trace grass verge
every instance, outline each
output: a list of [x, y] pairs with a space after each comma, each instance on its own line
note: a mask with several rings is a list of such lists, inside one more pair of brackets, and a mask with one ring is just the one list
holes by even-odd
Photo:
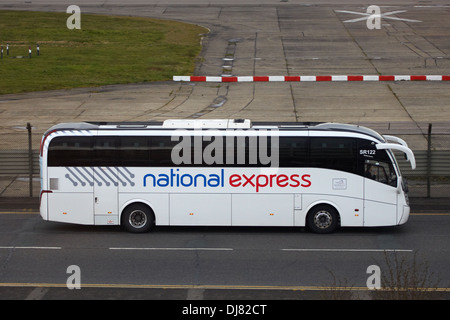
[[[195, 61], [201, 49], [200, 37], [209, 31], [203, 27], [177, 22], [146, 18], [111, 16], [81, 14], [81, 29], [67, 29], [66, 24], [69, 14], [63, 13], [0, 11], [0, 43], [3, 47], [3, 59], [0, 59], [0, 94], [81, 87], [99, 86], [113, 84], [171, 80], [174, 74], [192, 74], [195, 66]], [[28, 47], [32, 48], [32, 59], [28, 58]], [[40, 48], [39, 58], [36, 52], [36, 43]], [[6, 48], [9, 43], [9, 56], [7, 56]]]

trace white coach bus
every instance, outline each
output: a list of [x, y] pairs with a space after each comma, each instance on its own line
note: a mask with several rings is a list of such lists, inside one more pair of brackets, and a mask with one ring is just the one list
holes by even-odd
[[401, 174], [392, 149], [404, 153], [414, 170], [415, 166], [414, 154], [403, 140], [392, 136], [383, 136], [368, 128], [353, 125], [330, 123], [253, 123], [249, 120], [167, 120], [163, 122], [135, 123], [97, 123], [91, 122], [59, 124], [49, 129], [42, 138], [40, 149], [41, 182], [40, 211], [43, 220], [90, 225], [123, 225], [129, 232], [147, 232], [155, 225], [172, 226], [305, 226], [317, 233], [330, 233], [340, 226], [390, 226], [404, 224], [408, 219], [410, 211], [406, 184]]

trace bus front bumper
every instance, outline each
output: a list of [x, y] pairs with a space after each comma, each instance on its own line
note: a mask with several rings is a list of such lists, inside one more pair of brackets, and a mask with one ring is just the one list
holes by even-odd
[[399, 225], [405, 224], [408, 221], [410, 213], [410, 207], [405, 205], [404, 207], [403, 205], [403, 210], [399, 220], [398, 222], [398, 226]]

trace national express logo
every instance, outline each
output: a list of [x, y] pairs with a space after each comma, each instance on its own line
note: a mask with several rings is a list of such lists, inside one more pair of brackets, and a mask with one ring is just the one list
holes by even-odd
[[227, 186], [235, 188], [250, 188], [258, 192], [263, 188], [268, 188], [277, 187], [281, 188], [290, 187], [295, 188], [302, 187], [306, 188], [311, 186], [311, 175], [307, 174], [293, 174], [289, 175], [285, 174], [249, 174], [233, 173], [225, 176], [225, 170], [221, 169], [216, 173], [204, 174], [200, 173], [196, 174], [184, 173], [178, 169], [170, 169], [169, 173], [151, 174], [146, 174], [143, 178], [143, 187], [174, 187], [178, 188], [182, 187], [207, 188], [223, 188]]

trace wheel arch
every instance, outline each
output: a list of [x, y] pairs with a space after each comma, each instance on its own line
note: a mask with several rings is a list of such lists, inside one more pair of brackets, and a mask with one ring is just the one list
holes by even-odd
[[127, 201], [121, 206], [119, 213], [120, 212], [119, 220], [122, 225], [122, 216], [126, 209], [133, 205], [143, 205], [148, 207], [153, 215], [153, 220], [155, 225], [156, 223], [156, 216], [155, 212], [151, 203], [145, 200], [141, 199], [131, 199]]
[[312, 203], [307, 207], [306, 211], [305, 220], [305, 224], [308, 215], [313, 209], [319, 206], [326, 205], [324, 206], [329, 206], [336, 210], [340, 221], [341, 216], [340, 211], [341, 213], [339, 206], [335, 203], [331, 201], [327, 200], [319, 200]]
[[308, 221], [309, 217], [314, 211], [317, 207], [326, 206], [327, 206], [335, 210], [337, 215], [337, 228], [341, 227], [341, 215], [339, 206], [335, 203], [327, 200], [321, 200], [314, 202], [307, 207], [305, 218], [305, 226], [308, 226]]

